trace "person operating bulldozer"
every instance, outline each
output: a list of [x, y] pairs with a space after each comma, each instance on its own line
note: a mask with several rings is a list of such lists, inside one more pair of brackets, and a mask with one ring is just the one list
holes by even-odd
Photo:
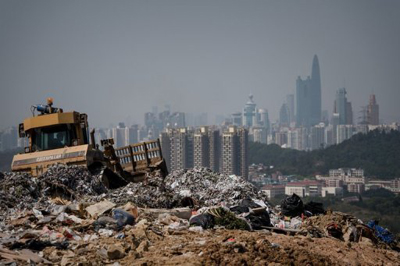
[[54, 136], [51, 142], [51, 146], [54, 148], [60, 148], [65, 146], [64, 138], [62, 133], [57, 133], [56, 137], [54, 139]]

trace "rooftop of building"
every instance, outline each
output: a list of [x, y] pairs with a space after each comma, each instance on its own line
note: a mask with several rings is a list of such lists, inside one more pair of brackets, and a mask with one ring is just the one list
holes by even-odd
[[285, 187], [285, 185], [265, 185], [262, 187], [262, 190], [279, 189], [284, 189]]
[[285, 185], [288, 186], [293, 187], [296, 186], [308, 186], [319, 185], [323, 184], [319, 181], [315, 180], [303, 180], [305, 181], [294, 182], [290, 182]]

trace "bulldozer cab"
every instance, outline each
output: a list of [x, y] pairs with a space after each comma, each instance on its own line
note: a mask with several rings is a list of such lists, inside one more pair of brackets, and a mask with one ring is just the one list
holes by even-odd
[[[31, 145], [31, 151], [40, 151], [56, 149], [65, 147], [76, 146], [78, 145], [78, 141], [82, 138], [77, 137], [80, 130], [77, 130], [77, 126], [73, 124], [62, 124], [41, 128], [36, 128], [32, 129], [30, 133]], [[82, 132], [83, 138], [80, 144], [88, 144], [86, 130]]]
[[[25, 153], [40, 151], [52, 150], [67, 147], [89, 144], [87, 115], [76, 112], [66, 112], [65, 114], [61, 108], [52, 108], [52, 100], [48, 100], [48, 105], [37, 105], [32, 107], [33, 116], [24, 120], [24, 122], [19, 125], [19, 133], [20, 137], [28, 137], [29, 141], [29, 146], [25, 149]], [[34, 110], [38, 110], [39, 114], [35, 116]]]

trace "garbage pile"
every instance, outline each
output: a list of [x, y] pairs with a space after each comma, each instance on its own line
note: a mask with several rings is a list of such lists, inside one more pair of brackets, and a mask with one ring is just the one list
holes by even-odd
[[267, 197], [257, 190], [255, 186], [236, 175], [227, 175], [216, 173], [206, 168], [192, 168], [194, 169], [179, 170], [172, 173], [165, 178], [165, 186], [173, 190], [177, 194], [183, 197], [190, 197], [196, 201], [199, 206], [213, 206], [221, 204], [221, 202], [229, 206], [238, 204], [242, 200], [248, 198], [263, 199], [264, 201]]
[[264, 200], [266, 199], [266, 195], [259, 191], [250, 183], [235, 175], [226, 175], [213, 172], [209, 169], [205, 168], [196, 168], [174, 171], [164, 179], [158, 171], [148, 175], [145, 182], [135, 183], [131, 183], [123, 187], [114, 190], [110, 190], [106, 197], [111, 201], [117, 204], [123, 204], [129, 202], [133, 202], [137, 207], [158, 208], [191, 207], [207, 207], [219, 205], [231, 206], [239, 204], [243, 199], [250, 198]]
[[164, 185], [163, 179], [161, 175], [156, 175], [152, 176], [148, 176], [146, 181], [137, 183], [130, 183], [123, 187], [114, 190], [110, 190], [106, 196], [106, 198], [113, 202], [117, 204], [124, 204], [130, 202], [134, 204], [139, 207], [148, 208], [166, 208], [168, 209], [181, 206], [181, 200], [184, 198], [178, 194], [174, 191], [168, 187]]
[[31, 208], [33, 204], [37, 201], [40, 196], [40, 192], [39, 187], [37, 180], [33, 178], [28, 174], [10, 173], [5, 173], [0, 181], [0, 211], [5, 211], [9, 208], [16, 208], [20, 209], [25, 208]]
[[6, 173], [0, 180], [0, 264], [6, 261], [69, 265], [73, 264], [75, 256], [83, 256], [94, 264], [112, 263], [126, 258], [128, 265], [130, 260], [142, 258], [151, 245], [169, 236], [188, 233], [201, 234], [211, 230], [242, 230], [251, 231], [260, 230], [286, 235], [299, 235], [311, 238], [332, 238], [345, 242], [360, 242], [366, 239], [376, 246], [380, 245], [389, 248], [396, 248], [397, 242], [393, 235], [375, 222], [366, 224], [351, 215], [335, 212], [325, 211], [322, 204], [314, 202], [303, 203], [302, 199], [294, 194], [284, 199], [280, 206], [271, 207], [263, 194], [252, 185], [239, 177], [219, 174], [204, 168], [175, 171], [164, 179], [161, 175], [153, 174], [140, 183], [132, 183], [117, 189], [108, 189], [102, 184], [100, 175], [92, 175], [83, 167], [56, 165], [37, 179], [25, 174]]
[[348, 242], [359, 242], [365, 239], [376, 245], [387, 248], [397, 249], [398, 242], [393, 234], [388, 230], [379, 226], [376, 221], [371, 221], [366, 223], [349, 214], [339, 212], [325, 211], [321, 203], [311, 202], [304, 204], [298, 195], [294, 194], [283, 199], [281, 205], [275, 207], [274, 212], [270, 212], [271, 223], [277, 230], [281, 229], [285, 232], [290, 232], [305, 235], [314, 238], [331, 237]]
[[43, 195], [48, 196], [58, 194], [72, 198], [79, 198], [83, 196], [95, 196], [103, 193], [107, 193], [108, 190], [102, 181], [101, 175], [93, 175], [84, 167], [75, 165], [67, 166], [63, 164], [52, 165], [39, 179], [40, 185]]
[[41, 200], [45, 200], [49, 197], [59, 196], [68, 199], [79, 199], [83, 197], [99, 195], [108, 191], [102, 182], [100, 175], [92, 175], [86, 168], [79, 166], [68, 166], [61, 164], [57, 164], [50, 167], [47, 172], [42, 175], [38, 178], [34, 178], [28, 174], [24, 173], [4, 173], [4, 177], [0, 181], [0, 197], [1, 209], [10, 208], [32, 208], [34, 204]]

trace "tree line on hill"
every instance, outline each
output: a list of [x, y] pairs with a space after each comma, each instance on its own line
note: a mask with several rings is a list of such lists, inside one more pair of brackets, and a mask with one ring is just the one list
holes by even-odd
[[317, 174], [328, 174], [330, 169], [345, 168], [359, 168], [364, 169], [365, 176], [383, 179], [391, 179], [400, 176], [400, 132], [393, 130], [389, 132], [385, 132], [380, 130], [375, 130], [364, 134], [358, 133], [351, 138], [337, 145], [333, 145], [326, 148], [310, 151], [301, 151], [290, 149], [286, 149], [274, 144], [249, 143], [249, 164], [253, 163], [257, 164], [262, 163], [268, 166], [274, 166], [274, 171], [280, 171], [284, 174], [295, 174], [303, 176], [313, 176]]

